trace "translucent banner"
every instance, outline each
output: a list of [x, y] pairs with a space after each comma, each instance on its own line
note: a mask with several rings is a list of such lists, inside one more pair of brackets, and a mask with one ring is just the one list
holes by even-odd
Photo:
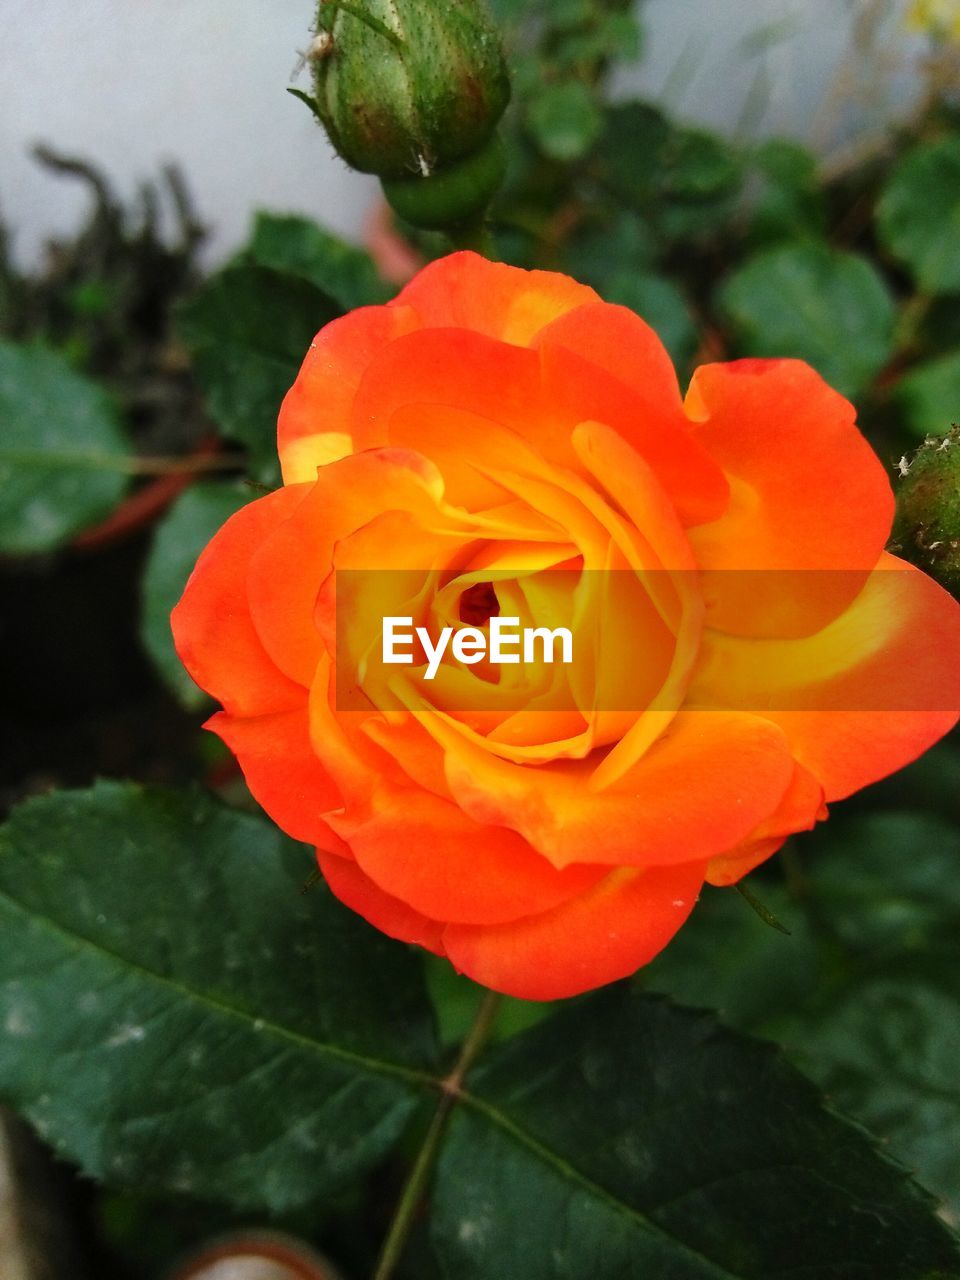
[[[453, 715], [497, 716], [521, 710], [557, 713], [676, 711], [679, 707], [728, 710], [949, 711], [960, 709], [960, 638], [951, 631], [953, 613], [937, 607], [940, 589], [925, 576], [894, 561], [871, 572], [803, 570], [670, 571], [596, 570], [562, 567], [501, 571], [473, 567], [390, 570], [337, 570], [325, 585], [318, 600], [317, 623], [334, 657], [336, 707], [343, 711], [436, 709]], [[942, 652], [958, 655], [949, 677], [943, 678]], [[918, 635], [922, 649], [938, 662], [917, 661]]]

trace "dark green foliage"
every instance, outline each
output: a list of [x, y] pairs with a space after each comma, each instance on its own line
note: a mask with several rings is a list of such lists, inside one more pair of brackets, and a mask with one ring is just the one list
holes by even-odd
[[209, 412], [225, 435], [242, 443], [248, 448], [252, 473], [260, 482], [275, 483], [279, 475], [276, 448], [276, 425], [279, 406], [295, 377], [317, 330], [342, 311], [331, 298], [306, 279], [251, 263], [238, 263], [213, 276], [180, 311], [179, 333], [192, 354], [194, 371], [206, 395]]
[[[391, 1150], [412, 1120], [437, 1104], [440, 1077], [430, 1009], [418, 961], [320, 891], [298, 893], [311, 858], [267, 823], [196, 795], [102, 782], [90, 792], [61, 792], [23, 804], [0, 835], [0, 913], [6, 945], [0, 958], [0, 1095], [16, 1104], [58, 1151], [112, 1184], [219, 1199], [240, 1208], [285, 1211], [347, 1186]], [[626, 983], [570, 1003], [494, 1049], [468, 1077], [443, 1143], [433, 1196], [433, 1239], [442, 1269], [463, 1276], [575, 1277], [588, 1266], [598, 1279], [655, 1274], [695, 1280], [773, 1280], [795, 1270], [798, 1249], [817, 1272], [841, 1280], [959, 1276], [953, 1244], [921, 1192], [857, 1130], [825, 1109], [815, 1090], [771, 1048], [720, 1027], [709, 1015], [685, 1012]]]
[[545, 156], [561, 162], [568, 162], [582, 158], [589, 150], [603, 129], [603, 117], [588, 87], [577, 79], [547, 86], [532, 102], [528, 119], [529, 129], [536, 143]]
[[[776, 1038], [840, 1106], [890, 1142], [890, 1151], [956, 1210], [960, 1205], [960, 1086], [955, 1068], [960, 1045], [960, 902], [954, 872], [960, 857], [960, 826], [928, 814], [893, 811], [834, 818], [822, 831], [795, 842], [803, 870], [794, 869], [792, 895], [770, 875], [756, 879], [759, 896], [792, 931], [788, 938], [767, 927], [729, 890], [709, 890], [689, 925], [646, 974], [648, 984], [687, 1003], [716, 1007], [730, 1024]], [[956, 760], [941, 751], [955, 803], [959, 778]]]
[[340, 239], [314, 222], [302, 217], [259, 212], [256, 217], [248, 250], [250, 258], [258, 265], [299, 277], [315, 285], [346, 311], [361, 306], [386, 302], [393, 292], [380, 278], [372, 261], [366, 252]]
[[102, 388], [73, 369], [61, 355], [42, 347], [0, 343], [0, 487], [4, 496], [0, 511], [0, 553], [20, 555], [51, 550], [81, 529], [110, 513], [127, 487], [131, 456], [114, 405]]
[[894, 171], [877, 205], [877, 229], [886, 248], [905, 263], [921, 287], [927, 292], [944, 293], [960, 291], [960, 240], [957, 233], [960, 226], [960, 139], [951, 134], [930, 142], [923, 143], [907, 154]]
[[0, 960], [0, 1094], [19, 1108], [59, 1151], [102, 1179], [142, 1189], [175, 1191], [259, 1209], [286, 1209], [343, 1185], [385, 1154], [421, 1103], [423, 1071], [435, 1065], [431, 1014], [415, 960], [334, 902], [326, 892], [299, 893], [311, 865], [310, 855], [261, 819], [231, 811], [200, 794], [149, 791], [129, 784], [101, 783], [91, 792], [62, 792], [26, 803], [0, 836], [0, 917], [5, 945]]
[[470, 1280], [509, 1275], [539, 1280], [593, 1276], [600, 1280], [654, 1276], [679, 1280], [767, 1280], [808, 1275], [841, 1280], [907, 1280], [960, 1274], [960, 1264], [947, 1231], [931, 1217], [924, 1197], [905, 1186], [901, 1172], [869, 1148], [860, 1132], [825, 1109], [813, 1089], [775, 1050], [719, 1028], [712, 1019], [641, 995], [625, 983], [577, 1002], [492, 1053], [467, 1084], [471, 1095], [455, 1116], [437, 1174], [432, 1232], [446, 1274]]

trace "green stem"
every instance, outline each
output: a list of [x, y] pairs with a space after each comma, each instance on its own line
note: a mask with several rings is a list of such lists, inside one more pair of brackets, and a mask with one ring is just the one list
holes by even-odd
[[499, 261], [499, 255], [489, 226], [484, 219], [447, 229], [446, 233], [455, 250], [471, 250], [492, 261]]
[[390, 1280], [406, 1244], [420, 1203], [433, 1170], [448, 1118], [459, 1097], [464, 1079], [488, 1037], [498, 1010], [501, 998], [497, 993], [488, 991], [483, 998], [455, 1065], [449, 1075], [441, 1082], [441, 1097], [413, 1166], [409, 1174], [383, 1246], [372, 1280]]

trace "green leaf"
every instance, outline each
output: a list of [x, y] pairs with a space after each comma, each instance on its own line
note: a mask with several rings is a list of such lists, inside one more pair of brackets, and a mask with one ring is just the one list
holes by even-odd
[[819, 244], [798, 244], [765, 250], [752, 257], [721, 285], [717, 303], [729, 318], [742, 353], [753, 356], [802, 358], [812, 364], [827, 381], [848, 397], [862, 392], [887, 361], [893, 349], [894, 303], [883, 280], [867, 259], [855, 254], [835, 251]]
[[254, 264], [233, 265], [213, 276], [179, 312], [179, 334], [192, 354], [196, 373], [207, 395], [209, 411], [224, 433], [248, 446], [253, 474], [264, 483], [275, 483], [279, 477], [276, 449], [276, 424], [281, 401], [294, 380], [316, 332], [342, 311], [329, 297], [307, 281]]
[[[489, 8], [497, 23], [505, 25], [514, 24], [519, 24], [529, 18], [531, 5], [531, 0], [490, 0]], [[511, 51], [515, 57], [517, 51]]]
[[670, 137], [671, 125], [656, 107], [643, 102], [633, 101], [607, 109], [605, 130], [596, 150], [597, 165], [605, 184], [629, 206], [642, 212], [647, 210], [657, 185], [661, 159]]
[[663, 242], [674, 247], [689, 243], [704, 245], [712, 241], [717, 242], [728, 230], [727, 224], [737, 208], [733, 195], [723, 195], [711, 200], [690, 200], [668, 199], [661, 202], [655, 222], [658, 232]]
[[593, 15], [593, 0], [551, 0], [548, 19], [550, 29], [556, 32], [572, 29], [577, 29], [590, 22]]
[[603, 115], [589, 86], [578, 80], [569, 80], [549, 85], [541, 89], [530, 106], [527, 123], [534, 140], [545, 155], [560, 162], [569, 163], [582, 158], [588, 152], [603, 130]]
[[[833, 820], [810, 841], [816, 862], [813, 886], [822, 910], [827, 912], [831, 928], [852, 950], [924, 950], [938, 933], [960, 927], [960, 885], [955, 872], [960, 863], [960, 829], [956, 824], [925, 813], [866, 814], [853, 821]], [[960, 962], [960, 931], [955, 945]]]
[[[644, 971], [645, 983], [686, 1003], [714, 1005], [729, 1024], [778, 1039], [801, 1067], [827, 1090], [835, 1103], [890, 1143], [890, 1151], [956, 1212], [960, 1212], [960, 1081], [955, 1070], [960, 1048], [960, 894], [955, 871], [960, 862], [960, 828], [930, 814], [888, 812], [833, 819], [821, 830], [796, 842], [804, 869], [800, 899], [792, 899], [770, 878], [761, 881], [760, 896], [793, 931], [789, 939], [764, 926], [730, 890], [711, 890], [679, 937]], [[954, 808], [958, 782], [954, 760], [951, 791]]]
[[629, 12], [598, 13], [596, 6], [582, 5], [579, 13], [570, 15], [568, 21], [560, 22], [555, 3], [550, 9], [550, 33], [545, 42], [548, 47], [544, 60], [553, 68], [563, 73], [574, 74], [578, 71], [590, 73], [598, 61], [615, 58], [625, 62], [638, 59], [642, 46], [642, 34], [636, 16]]
[[921, 365], [902, 378], [896, 389], [896, 399], [902, 408], [909, 428], [919, 436], [946, 434], [954, 423], [960, 422], [960, 351], [956, 351]]
[[605, 298], [610, 280], [620, 272], [650, 273], [657, 251], [657, 244], [650, 227], [644, 219], [629, 210], [620, 210], [612, 217], [586, 223], [577, 229], [563, 247], [561, 266], [578, 280], [595, 287]]
[[655, 106], [638, 101], [621, 104], [607, 110], [605, 131], [596, 150], [596, 173], [602, 184], [628, 207], [646, 216], [667, 242], [716, 236], [732, 209], [744, 175], [743, 157], [729, 142], [707, 131], [673, 126]]
[[960, 862], [960, 827], [920, 812], [879, 814], [827, 827], [817, 844], [813, 904], [822, 922], [846, 948], [847, 965], [826, 970], [828, 978], [804, 1005], [780, 1018], [775, 1028], [800, 1066], [827, 1089], [838, 1105], [890, 1141], [892, 1154], [918, 1172], [925, 1185], [942, 1197], [953, 1214], [960, 1213], [960, 1083], [960, 895], [955, 871]]
[[424, 1068], [435, 1063], [432, 1020], [417, 961], [406, 949], [374, 932], [324, 891], [298, 892], [311, 863], [308, 853], [261, 819], [225, 808], [208, 797], [103, 782], [90, 791], [53, 794], [22, 804], [0, 834], [0, 1026], [0, 1094], [22, 1111], [57, 1150], [94, 1176], [119, 1184], [231, 1201], [237, 1207], [281, 1211], [330, 1192], [380, 1159], [402, 1132], [419, 1104]]
[[891, 253], [906, 264], [921, 287], [927, 292], [942, 293], [960, 290], [960, 137], [948, 136], [937, 140], [920, 144], [903, 159], [893, 173], [877, 205], [876, 214], [877, 231], [882, 242]]
[[[330, 1194], [384, 1157], [427, 1101], [436, 1105], [439, 1063], [419, 966], [408, 951], [374, 933], [323, 891], [297, 894], [309, 857], [262, 820], [224, 808], [210, 798], [102, 783], [90, 792], [53, 794], [23, 804], [0, 835], [0, 1022], [0, 1093], [19, 1107], [63, 1155], [111, 1182], [227, 1200], [242, 1208], [282, 1211]], [[654, 1274], [676, 1280], [791, 1280], [804, 1271], [836, 1280], [912, 1280], [960, 1277], [951, 1241], [920, 1192], [854, 1128], [825, 1110], [813, 1088], [772, 1050], [622, 983], [575, 1003], [491, 1052], [469, 1077], [445, 1140], [433, 1198], [435, 1244], [447, 1274], [477, 1278], [594, 1276], [599, 1280]]]
[[110, 397], [95, 383], [75, 371], [61, 355], [42, 347], [0, 342], [0, 554], [19, 555], [51, 550], [82, 529], [110, 513], [126, 491], [131, 463], [129, 449]]
[[727, 1023], [741, 1030], [768, 1030], [782, 1010], [794, 1008], [815, 991], [823, 976], [824, 958], [817, 938], [801, 907], [775, 881], [750, 879], [764, 903], [791, 932], [789, 937], [765, 924], [734, 889], [705, 888], [693, 918], [673, 942], [642, 973], [645, 988], [667, 994], [685, 1004], [716, 1009]]
[[286, 92], [300, 101], [305, 104], [319, 123], [324, 124], [323, 119], [316, 101], [310, 94], [296, 87], [287, 87]]
[[960, 1209], [960, 1150], [957, 1139], [960, 1116], [960, 960], [956, 945], [939, 945], [924, 955], [910, 952], [867, 965], [780, 1029], [792, 1058], [848, 1114], [854, 1115], [874, 1133], [889, 1139], [891, 1154], [917, 1173], [923, 1184], [942, 1198], [954, 1221]]
[[738, 187], [742, 174], [742, 161], [729, 143], [718, 135], [699, 129], [684, 128], [673, 131], [665, 153], [663, 179], [666, 190], [671, 196], [690, 201], [711, 200], [730, 193]]
[[193, 485], [177, 500], [156, 531], [142, 582], [141, 640], [167, 685], [187, 709], [198, 709], [208, 705], [209, 699], [189, 677], [174, 648], [170, 624], [170, 615], [181, 594], [202, 550], [227, 519], [255, 496], [247, 486], [231, 482], [209, 481]]
[[394, 292], [380, 277], [372, 260], [365, 251], [348, 244], [310, 220], [302, 217], [261, 212], [256, 217], [249, 249], [250, 258], [260, 265], [304, 279], [321, 289], [345, 311], [361, 306], [385, 303]]
[[780, 139], [771, 139], [759, 146], [751, 158], [761, 180], [760, 189], [751, 205], [751, 237], [758, 242], [770, 242], [796, 239], [807, 234], [816, 236], [823, 232], [827, 220], [823, 195], [818, 183], [816, 157], [799, 144]]
[[863, 1132], [825, 1109], [815, 1089], [774, 1048], [722, 1028], [708, 1015], [681, 1009], [622, 984], [565, 1007], [556, 1016], [501, 1046], [467, 1079], [468, 1097], [453, 1118], [434, 1189], [433, 1237], [445, 1274], [467, 1280], [512, 1276], [543, 1280], [591, 1276], [595, 1280], [800, 1280], [925, 1280], [960, 1276], [956, 1246], [922, 1193], [901, 1170], [875, 1151]]
[[604, 296], [607, 301], [630, 307], [655, 329], [677, 366], [683, 367], [693, 355], [697, 344], [697, 333], [687, 301], [674, 283], [666, 277], [650, 274], [638, 274], [631, 271], [620, 271], [609, 277]]

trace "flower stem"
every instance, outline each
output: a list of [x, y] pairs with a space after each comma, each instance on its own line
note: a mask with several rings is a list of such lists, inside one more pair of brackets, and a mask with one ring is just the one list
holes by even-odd
[[496, 1016], [501, 998], [497, 993], [488, 991], [482, 1001], [452, 1071], [440, 1082], [441, 1096], [417, 1157], [409, 1174], [383, 1246], [372, 1280], [388, 1280], [393, 1274], [409, 1236], [418, 1209], [434, 1166], [448, 1118], [460, 1095], [463, 1080], [486, 1041]]
[[446, 233], [452, 243], [455, 250], [471, 250], [492, 261], [498, 261], [499, 257], [495, 242], [489, 227], [484, 218], [449, 228]]

